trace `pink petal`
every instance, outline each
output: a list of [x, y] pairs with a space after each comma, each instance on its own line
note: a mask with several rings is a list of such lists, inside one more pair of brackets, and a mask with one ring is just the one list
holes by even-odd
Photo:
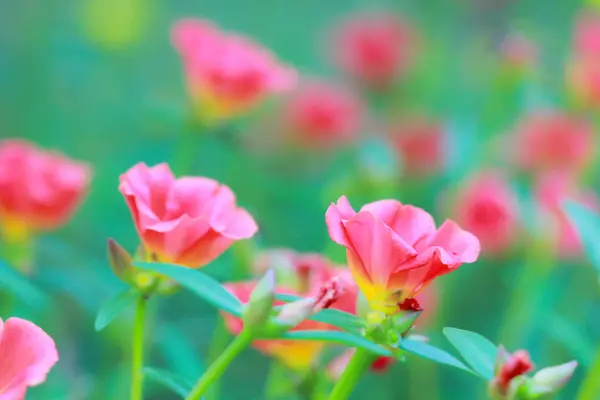
[[177, 259], [191, 247], [197, 244], [205, 235], [209, 234], [210, 228], [207, 222], [199, 219], [193, 219], [187, 215], [183, 215], [175, 220], [165, 221], [161, 221], [146, 227], [142, 235], [145, 244], [152, 250], [175, 259]]
[[0, 399], [7, 400], [11, 398], [18, 399], [18, 395], [22, 395], [27, 387], [37, 385], [44, 382], [49, 371], [58, 360], [58, 355], [54, 341], [41, 329], [31, 322], [17, 318], [10, 318], [3, 325], [0, 319]]
[[234, 240], [247, 239], [252, 237], [258, 231], [258, 227], [254, 219], [245, 209], [237, 208], [230, 216], [225, 228], [221, 233], [224, 236]]
[[389, 227], [369, 212], [361, 211], [353, 218], [344, 223], [345, 229], [353, 249], [358, 256], [373, 284], [387, 286], [388, 281], [393, 272], [404, 267], [414, 267], [413, 262], [417, 254], [414, 248], [405, 242]]
[[166, 202], [169, 191], [175, 180], [175, 179], [169, 167], [166, 163], [159, 164], [150, 168], [145, 163], [139, 163], [132, 167], [120, 177], [120, 182], [119, 189], [124, 196], [134, 196], [138, 204], [141, 202], [147, 205], [148, 209], [159, 218], [162, 218], [166, 211]]
[[362, 207], [361, 211], [368, 211], [374, 214], [386, 224], [407, 243], [413, 246], [421, 239], [435, 231], [435, 223], [431, 215], [419, 208], [412, 206], [402, 204], [396, 200], [383, 200], [368, 204]]
[[456, 263], [471, 263], [476, 261], [479, 255], [480, 249], [480, 244], [478, 239], [471, 233], [461, 229], [457, 224], [447, 219], [434, 234], [416, 247], [424, 250], [428, 247], [439, 247], [445, 251], [439, 253], [439, 257], [441, 261], [447, 264]]
[[209, 215], [206, 209], [206, 203], [211, 201], [211, 198], [216, 194], [220, 187], [218, 182], [212, 179], [203, 177], [182, 177], [174, 182], [169, 193], [167, 201], [167, 207], [168, 215], [175, 216], [186, 214], [193, 218], [203, 218], [208, 221]]
[[345, 195], [338, 199], [337, 204], [331, 204], [328, 209], [325, 216], [326, 222], [331, 239], [335, 242], [348, 248], [350, 247], [350, 245], [343, 225], [343, 221], [354, 217], [356, 213], [349, 203]]
[[234, 241], [213, 230], [209, 230], [207, 233], [189, 247], [180, 253], [176, 261], [177, 263], [191, 267], [201, 267], [211, 262], [229, 248]]

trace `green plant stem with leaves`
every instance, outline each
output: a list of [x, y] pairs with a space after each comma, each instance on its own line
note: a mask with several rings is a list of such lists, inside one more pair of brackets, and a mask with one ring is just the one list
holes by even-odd
[[577, 400], [596, 400], [598, 395], [600, 394], [600, 345], [596, 352], [594, 360], [589, 370], [586, 375], [577, 395]]
[[230, 364], [243, 350], [249, 346], [253, 338], [251, 333], [244, 330], [235, 338], [225, 350], [208, 368], [196, 383], [191, 392], [186, 398], [186, 400], [199, 400], [212, 384], [220, 378]]
[[141, 293], [138, 298], [135, 312], [135, 316], [133, 332], [132, 353], [132, 367], [131, 400], [143, 400], [143, 371], [142, 373], [143, 363], [144, 337], [144, 326], [145, 324], [148, 295]]
[[334, 388], [329, 397], [329, 400], [344, 400], [348, 398], [362, 375], [367, 369], [375, 357], [371, 352], [361, 348], [356, 348], [355, 352], [347, 366]]

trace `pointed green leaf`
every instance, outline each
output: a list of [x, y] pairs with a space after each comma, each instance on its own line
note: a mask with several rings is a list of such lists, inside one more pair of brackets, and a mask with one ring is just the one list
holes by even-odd
[[494, 376], [494, 365], [498, 353], [498, 349], [494, 344], [484, 337], [474, 332], [450, 327], [442, 329], [445, 336], [458, 351], [473, 370], [487, 380], [491, 380]]
[[292, 302], [296, 301], [304, 299], [303, 298], [303, 297], [295, 295], [287, 294], [276, 293], [275, 296], [276, 299], [285, 302]]
[[400, 344], [400, 348], [405, 351], [423, 358], [425, 358], [438, 363], [448, 365], [477, 375], [460, 361], [445, 351], [428, 344], [424, 342], [407, 339], [404, 339]]
[[359, 347], [370, 351], [378, 355], [387, 356], [392, 355], [391, 351], [363, 337], [346, 332], [321, 330], [298, 330], [285, 333], [282, 337], [283, 339], [296, 340], [314, 340], [342, 344], [351, 347]]
[[181, 398], [185, 398], [190, 392], [194, 384], [186, 378], [180, 376], [167, 371], [146, 367], [143, 371], [144, 376], [148, 379], [158, 383], [178, 394]]
[[572, 201], [568, 201], [562, 206], [568, 218], [575, 227], [581, 238], [586, 255], [599, 274], [600, 274], [600, 217], [591, 209], [581, 204]]
[[[327, 323], [343, 329], [352, 331], [364, 327], [364, 321], [357, 316], [334, 308], [327, 309], [324, 309], [313, 315], [307, 319]], [[302, 297], [288, 294], [275, 294], [275, 299], [286, 302], [292, 302], [302, 300]]]
[[240, 317], [242, 313], [242, 305], [237, 298], [223, 287], [220, 283], [209, 276], [199, 271], [173, 264], [139, 262], [134, 264], [136, 267], [163, 275], [177, 282], [184, 287], [191, 291], [212, 305], [229, 313], [235, 316]]
[[114, 296], [104, 304], [98, 313], [95, 322], [95, 330], [100, 331], [110, 324], [115, 318], [136, 302], [141, 294], [135, 289], [129, 289]]
[[11, 292], [21, 301], [28, 304], [30, 307], [40, 308], [44, 307], [49, 301], [48, 297], [39, 289], [29, 282], [29, 278], [23, 275], [6, 263], [0, 260], [0, 288], [3, 288]]
[[363, 320], [356, 316], [352, 314], [336, 309], [331, 308], [329, 309], [324, 309], [310, 317], [308, 319], [316, 321], [321, 322], [327, 323], [346, 330], [354, 330], [362, 328], [365, 326]]

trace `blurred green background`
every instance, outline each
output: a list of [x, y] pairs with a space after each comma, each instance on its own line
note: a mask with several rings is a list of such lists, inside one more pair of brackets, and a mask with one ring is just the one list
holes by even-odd
[[[449, 126], [449, 160], [442, 174], [423, 182], [402, 181], [401, 187], [348, 196], [355, 206], [385, 195], [426, 208], [441, 221], [445, 216], [439, 206], [439, 195], [473, 170], [495, 163], [484, 152], [490, 136], [510, 128], [518, 117], [537, 107], [571, 107], [564, 88], [564, 66], [568, 55], [574, 18], [583, 5], [576, 1], [522, 0], [305, 1], [261, 0], [179, 1], [143, 0], [16, 1], [0, 0], [0, 137], [21, 137], [94, 164], [94, 176], [89, 196], [72, 221], [60, 231], [41, 238], [34, 281], [52, 296], [40, 305], [17, 303], [11, 314], [29, 318], [48, 331], [57, 341], [61, 360], [44, 385], [31, 390], [28, 399], [125, 399], [128, 392], [131, 318], [121, 318], [102, 333], [94, 333], [93, 320], [102, 303], [125, 286], [113, 276], [106, 262], [106, 238], [113, 237], [131, 251], [139, 244], [129, 212], [117, 188], [118, 176], [136, 162], [154, 163], [176, 159], [186, 127], [187, 100], [179, 58], [169, 43], [170, 26], [179, 18], [192, 16], [213, 20], [226, 29], [247, 34], [272, 49], [283, 60], [309, 75], [336, 76], [323, 51], [327, 32], [340, 18], [361, 10], [387, 10], [403, 15], [415, 25], [424, 39], [416, 67], [406, 79], [406, 95], [398, 106], [417, 109]], [[343, 151], [326, 162], [319, 158], [294, 159], [294, 163], [317, 163], [287, 168], [246, 151], [232, 135], [198, 135], [195, 145], [192, 173], [212, 177], [229, 185], [260, 224], [259, 242], [262, 247], [290, 247], [299, 251], [323, 251], [341, 262], [344, 256], [330, 244], [323, 218], [327, 205], [348, 191], [348, 174], [356, 170], [355, 159]], [[582, 259], [562, 263], [547, 280], [533, 282], [527, 293], [520, 293], [531, 313], [504, 341], [509, 349], [528, 348], [538, 367], [577, 359], [581, 364], [572, 382], [557, 398], [572, 399], [600, 337], [598, 286], [593, 270]], [[442, 325], [474, 330], [498, 342], [507, 300], [515, 296], [515, 283], [530, 250], [524, 242], [520, 250], [497, 261], [485, 258], [441, 279], [437, 321], [427, 332], [435, 345], [450, 348], [439, 333]], [[156, 298], [151, 302], [152, 317], [148, 327], [147, 364], [195, 378], [202, 368], [218, 313], [184, 291], [168, 299]], [[387, 373], [366, 375], [352, 398], [459, 400], [484, 398], [481, 383], [466, 374], [411, 357], [408, 363], [396, 363]], [[499, 88], [495, 50], [502, 37], [515, 29], [525, 32], [539, 46], [540, 62], [535, 78], [511, 89]], [[225, 374], [222, 399], [261, 399], [269, 359], [250, 349]], [[230, 250], [206, 270], [218, 279], [226, 281], [236, 260]], [[147, 384], [147, 399], [176, 398], [151, 382]], [[375, 148], [371, 156], [385, 164], [385, 149]], [[597, 171], [591, 171], [590, 187], [596, 182]]]

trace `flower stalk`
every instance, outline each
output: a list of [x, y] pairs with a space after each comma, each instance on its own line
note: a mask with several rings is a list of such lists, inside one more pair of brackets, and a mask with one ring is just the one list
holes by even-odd
[[329, 400], [344, 400], [348, 398], [354, 389], [358, 381], [362, 375], [368, 368], [374, 359], [373, 354], [361, 348], [357, 348], [349, 363], [334, 388], [329, 397]]
[[252, 340], [252, 336], [249, 332], [244, 330], [237, 336], [225, 350], [209, 367], [196, 383], [190, 393], [186, 398], [186, 400], [199, 400], [203, 394], [207, 391], [209, 387], [221, 377], [230, 364], [243, 350], [249, 346]]
[[146, 316], [147, 301], [149, 297], [147, 294], [141, 293], [137, 302], [135, 314], [132, 348], [132, 369], [131, 400], [143, 400], [143, 375], [142, 370], [143, 366], [144, 344], [144, 328]]

